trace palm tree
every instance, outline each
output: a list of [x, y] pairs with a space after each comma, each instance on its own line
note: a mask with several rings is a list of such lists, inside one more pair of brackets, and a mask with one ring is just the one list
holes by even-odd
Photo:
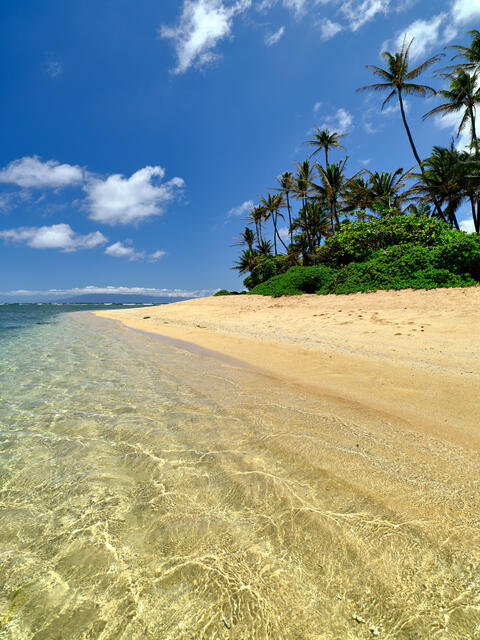
[[472, 148], [476, 149], [478, 143], [475, 124], [475, 113], [476, 105], [480, 103], [480, 88], [478, 88], [478, 76], [476, 73], [470, 74], [460, 68], [455, 74], [442, 74], [446, 77], [450, 79], [450, 89], [438, 91], [438, 95], [442, 96], [447, 102], [432, 109], [423, 116], [424, 120], [432, 115], [439, 114], [443, 117], [451, 113], [456, 113], [464, 109], [463, 115], [458, 128], [457, 137], [465, 127], [468, 122], [470, 122], [471, 130], [471, 140]]
[[478, 72], [480, 69], [480, 31], [474, 29], [467, 32], [472, 38], [471, 46], [451, 45], [447, 48], [455, 49], [458, 53], [452, 58], [452, 61], [460, 58], [464, 58], [464, 62], [457, 63], [448, 68], [456, 70], [462, 69], [468, 72]]
[[325, 157], [325, 167], [329, 165], [328, 158], [328, 151], [333, 148], [346, 149], [340, 142], [340, 139], [346, 136], [348, 134], [340, 134], [336, 132], [331, 132], [326, 128], [321, 130], [317, 125], [314, 130], [312, 141], [311, 139], [306, 143], [316, 148], [311, 155], [312, 157], [324, 149]]
[[459, 154], [461, 165], [464, 171], [462, 175], [463, 179], [463, 185], [466, 197], [470, 203], [475, 232], [480, 236], [480, 162], [477, 155], [473, 156], [464, 151]]
[[412, 188], [412, 192], [420, 196], [420, 203], [427, 204], [434, 201], [444, 206], [444, 210], [439, 217], [449, 223], [452, 228], [459, 229], [456, 213], [465, 195], [463, 174], [466, 172], [460, 161], [460, 155], [452, 143], [450, 148], [435, 146], [430, 155], [423, 164], [423, 172], [412, 175], [419, 180]]
[[344, 210], [348, 213], [358, 210], [364, 211], [368, 209], [373, 210], [372, 194], [370, 190], [368, 179], [367, 179], [360, 175], [359, 176], [352, 178], [347, 182], [344, 195], [345, 205]]
[[290, 198], [290, 194], [293, 190], [294, 186], [294, 177], [292, 172], [284, 172], [277, 180], [280, 186], [280, 191], [285, 197], [285, 201], [288, 213], [290, 236], [290, 241], [293, 242], [292, 229], [291, 231], [292, 224], [291, 211]]
[[342, 162], [332, 163], [325, 168], [317, 163], [315, 164], [321, 184], [319, 185], [312, 182], [312, 187], [314, 188], [320, 199], [328, 203], [330, 220], [332, 233], [335, 233], [335, 229], [339, 227], [340, 223], [338, 213], [339, 198], [343, 195], [346, 186], [347, 180], [345, 176], [344, 170], [348, 157]]
[[312, 164], [311, 166], [309, 160], [306, 160], [301, 163], [297, 163], [297, 172], [294, 178], [293, 191], [298, 199], [302, 200], [302, 206], [304, 206], [308, 198], [311, 191], [311, 182], [314, 174]]
[[261, 199], [261, 205], [263, 206], [265, 213], [265, 220], [270, 219], [272, 220], [274, 228], [274, 250], [276, 256], [277, 254], [277, 237], [286, 249], [287, 248], [278, 231], [278, 217], [283, 217], [279, 210], [283, 203], [282, 194], [277, 194], [273, 195], [269, 193], [265, 199], [265, 197]]
[[246, 249], [241, 252], [238, 260], [234, 262], [233, 270], [234, 269], [238, 270], [241, 273], [245, 273], [253, 268], [257, 256], [254, 250], [250, 249]]
[[427, 85], [418, 84], [411, 82], [417, 78], [427, 69], [439, 61], [443, 54], [435, 55], [409, 71], [409, 53], [413, 42], [413, 38], [408, 45], [404, 42], [400, 51], [393, 54], [387, 51], [381, 54], [386, 62], [386, 69], [373, 65], [366, 66], [373, 70], [374, 75], [380, 78], [382, 82], [361, 87], [357, 91], [371, 90], [379, 92], [388, 91], [389, 93], [382, 105], [382, 110], [395, 96], [398, 98], [402, 120], [416, 161], [422, 171], [422, 164], [413, 140], [406, 118], [403, 99], [404, 96], [415, 95], [423, 97], [436, 95], [436, 90]]
[[262, 240], [257, 243], [257, 245], [255, 248], [256, 251], [259, 256], [268, 256], [272, 255], [272, 244], [270, 241], [266, 240]]
[[262, 232], [262, 223], [264, 219], [265, 212], [263, 207], [259, 205], [251, 208], [248, 217], [247, 215], [247, 220], [254, 223], [256, 228], [256, 233], [258, 243], [259, 242], [263, 241]]
[[241, 246], [246, 245], [249, 250], [252, 251], [255, 240], [255, 233], [247, 226], [244, 231], [240, 235], [238, 242], [235, 243], [234, 246]]
[[369, 175], [368, 187], [371, 200], [371, 204], [369, 208], [381, 211], [393, 210], [397, 213], [401, 212], [403, 203], [408, 200], [410, 196], [410, 191], [405, 189], [407, 180], [411, 174], [411, 170], [404, 172], [402, 167], [393, 172], [383, 172], [381, 173], [368, 171]]

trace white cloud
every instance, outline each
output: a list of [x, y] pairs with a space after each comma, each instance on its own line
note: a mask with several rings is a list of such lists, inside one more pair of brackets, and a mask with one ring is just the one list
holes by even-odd
[[132, 246], [128, 246], [119, 241], [111, 245], [105, 249], [105, 253], [111, 257], [126, 258], [131, 261], [142, 260], [146, 259], [150, 262], [154, 262], [158, 260], [166, 254], [164, 251], [158, 250], [151, 254], [146, 254], [144, 251], [140, 252], [136, 251]]
[[319, 22], [320, 32], [320, 36], [323, 41], [326, 41], [332, 38], [344, 28], [338, 23], [333, 22], [327, 18], [325, 18]]
[[[397, 35], [394, 42], [395, 50], [400, 50], [404, 42], [409, 43], [413, 39], [410, 49], [410, 58], [414, 60], [423, 57], [432, 49], [440, 44], [444, 39], [441, 34], [441, 28], [445, 23], [447, 18], [447, 14], [443, 13], [435, 16], [429, 20], [417, 20], [412, 23], [405, 29]], [[388, 49], [389, 43], [385, 43], [383, 50]]]
[[24, 157], [13, 161], [0, 171], [0, 183], [9, 183], [28, 188], [59, 188], [78, 184], [82, 182], [84, 178], [84, 172], [80, 167], [67, 164], [61, 164], [54, 160], [42, 162], [38, 156]]
[[144, 256], [144, 254], [137, 254], [132, 246], [126, 246], [121, 242], [116, 242], [105, 249], [105, 254], [114, 257], [125, 257], [131, 260], [135, 260], [140, 258]]
[[390, 7], [390, 0], [364, 0], [361, 2], [357, 2], [354, 0], [347, 0], [341, 5], [341, 10], [347, 20], [352, 31], [356, 31], [362, 27], [367, 22], [374, 18], [377, 13], [387, 14]]
[[285, 27], [281, 26], [277, 31], [269, 35], [265, 38], [265, 43], [267, 46], [271, 46], [279, 42], [279, 41], [283, 36], [285, 32]]
[[165, 174], [165, 170], [158, 166], [153, 167], [148, 166], [134, 173], [131, 177], [127, 178], [120, 174], [114, 174], [104, 180], [93, 178], [86, 184], [85, 189], [88, 195], [88, 205], [91, 218], [99, 222], [112, 225], [121, 224], [135, 224], [141, 222], [150, 217], [163, 214], [163, 206], [174, 199], [178, 192], [184, 185], [184, 181], [180, 178], [176, 177], [165, 183], [159, 184]]
[[178, 26], [172, 27], [162, 26], [160, 30], [161, 37], [172, 40], [177, 54], [177, 65], [173, 71], [177, 74], [184, 73], [192, 66], [201, 68], [219, 57], [213, 51], [220, 40], [230, 36], [232, 27], [233, 17], [249, 8], [252, 0], [239, 0], [232, 6], [226, 7], [221, 0], [184, 0], [183, 11]]
[[458, 24], [463, 24], [480, 18], [480, 4], [479, 0], [455, 0], [452, 6], [451, 13], [453, 20]]
[[344, 108], [340, 108], [333, 114], [325, 117], [323, 123], [319, 125], [320, 130], [321, 129], [329, 128], [327, 129], [333, 130], [339, 133], [344, 133], [353, 128], [353, 115]]
[[167, 254], [166, 253], [166, 252], [162, 250], [158, 250], [148, 256], [149, 261], [156, 261], [160, 259]]
[[65, 289], [33, 290], [21, 289], [10, 291], [0, 291], [0, 295], [19, 299], [29, 297], [61, 298], [67, 296], [73, 296], [87, 294], [105, 294], [146, 295], [156, 297], [199, 297], [210, 296], [219, 289], [212, 289], [195, 290], [137, 287], [113, 286], [90, 286]]
[[475, 233], [475, 229], [474, 225], [473, 218], [467, 218], [467, 219], [460, 221], [459, 222], [460, 229], [467, 232], [468, 233]]
[[5, 241], [20, 244], [25, 244], [31, 248], [40, 249], [59, 249], [65, 252], [71, 252], [81, 249], [90, 249], [107, 242], [107, 238], [103, 234], [98, 231], [84, 235], [80, 235], [74, 232], [69, 224], [57, 224], [52, 226], [32, 227], [23, 227], [0, 231], [0, 237]]
[[231, 209], [227, 213], [227, 218], [237, 216], [241, 216], [248, 213], [254, 205], [253, 200], [249, 200]]
[[320, 110], [322, 106], [322, 102], [319, 101], [315, 103], [313, 108], [313, 112], [316, 113]]

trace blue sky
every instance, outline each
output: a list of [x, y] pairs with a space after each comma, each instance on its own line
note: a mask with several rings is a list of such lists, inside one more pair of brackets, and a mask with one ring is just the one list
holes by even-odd
[[[379, 64], [382, 49], [395, 50], [405, 33], [414, 38], [413, 63], [436, 53], [449, 43], [467, 43], [467, 29], [480, 27], [480, 0], [184, 0], [144, 0], [134, 3], [129, 0], [24, 0], [4, 2], [0, 9], [1, 138], [0, 153], [0, 293], [13, 292], [12, 299], [22, 299], [23, 292], [131, 291], [194, 296], [220, 288], [241, 288], [241, 281], [230, 268], [238, 249], [232, 245], [243, 227], [246, 208], [275, 186], [275, 176], [294, 167], [309, 151], [303, 144], [314, 124], [345, 132], [350, 173], [362, 168], [391, 170], [415, 164], [397, 111], [393, 108], [381, 114], [379, 96], [355, 93], [356, 88], [373, 80], [365, 64]], [[426, 156], [433, 144], [448, 144], [455, 129], [455, 119], [422, 121], [420, 116], [434, 104], [414, 98], [408, 101], [408, 116], [420, 154]], [[440, 89], [440, 80], [424, 77]]]

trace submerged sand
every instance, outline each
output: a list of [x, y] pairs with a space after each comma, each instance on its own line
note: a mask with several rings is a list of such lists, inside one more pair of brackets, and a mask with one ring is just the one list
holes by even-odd
[[101, 316], [119, 320], [129, 327], [188, 342], [238, 360], [285, 381], [301, 385], [314, 391], [346, 400], [405, 422], [406, 428], [424, 432], [476, 450], [480, 448], [480, 410], [478, 403], [480, 388], [480, 287], [456, 289], [387, 291], [345, 296], [325, 296], [307, 295], [275, 299], [254, 295], [203, 298], [161, 306], [96, 312]]
[[[152, 528], [161, 528], [160, 542], [170, 535], [165, 566], [159, 572], [159, 581], [177, 579], [191, 586], [189, 599], [163, 608], [161, 617], [172, 631], [164, 637], [252, 639], [355, 640], [377, 636], [398, 640], [468, 640], [480, 637], [480, 413], [478, 407], [480, 384], [480, 288], [448, 290], [385, 292], [347, 296], [307, 296], [277, 299], [251, 296], [200, 299], [157, 307], [96, 312], [131, 327], [175, 341], [212, 392], [218, 387], [232, 411], [230, 416], [214, 414], [199, 429], [193, 414], [185, 436], [195, 442], [201, 465], [181, 460], [168, 476], [162, 465], [160, 478], [171, 493], [167, 512], [155, 511]], [[256, 370], [235, 382], [226, 356], [235, 364]], [[154, 432], [150, 448], [162, 450]], [[159, 341], [145, 336], [145, 348]], [[208, 359], [193, 357], [189, 350], [203, 353]], [[186, 472], [195, 482], [182, 483]], [[172, 529], [169, 518], [182, 523]]]

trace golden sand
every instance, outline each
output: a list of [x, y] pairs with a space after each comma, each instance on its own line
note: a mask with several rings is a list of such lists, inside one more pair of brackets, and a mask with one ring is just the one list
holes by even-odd
[[480, 287], [424, 291], [386, 291], [345, 296], [325, 296], [307, 295], [275, 299], [259, 296], [212, 297], [153, 307], [96, 312], [101, 316], [117, 319], [129, 327], [184, 341], [229, 356], [285, 381], [301, 385], [323, 394], [346, 400], [405, 422], [406, 428], [420, 431], [477, 450], [480, 446], [480, 295]]

